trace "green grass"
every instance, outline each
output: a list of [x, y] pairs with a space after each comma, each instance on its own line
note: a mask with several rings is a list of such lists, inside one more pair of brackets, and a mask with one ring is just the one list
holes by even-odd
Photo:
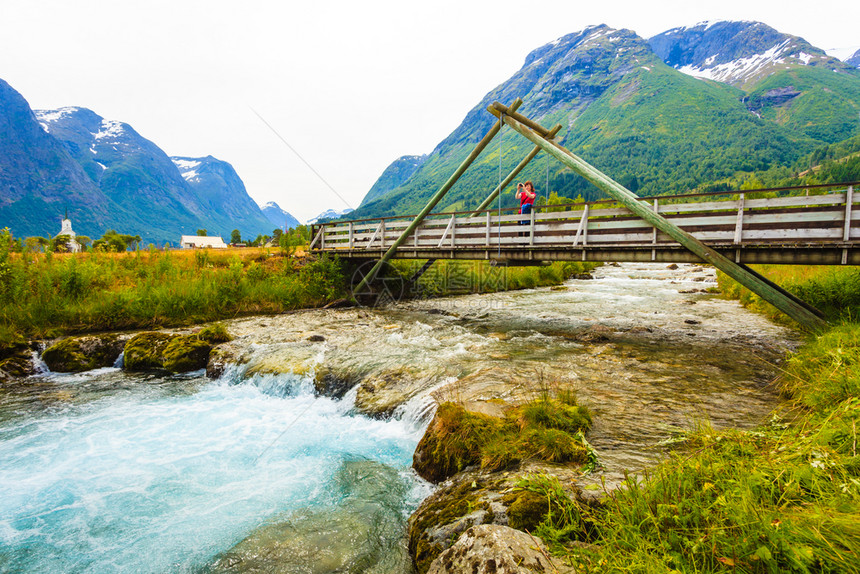
[[[78, 254], [18, 254], [8, 252], [8, 236], [0, 236], [0, 346], [25, 338], [46, 338], [61, 334], [190, 325], [243, 315], [280, 313], [294, 309], [320, 306], [345, 295], [345, 282], [340, 263], [327, 257], [302, 261], [256, 249], [218, 253], [206, 251], [180, 252], [143, 251], [116, 254], [93, 252]], [[205, 335], [217, 338], [225, 334], [212, 331]]]
[[[539, 521], [532, 520], [532, 531], [545, 539], [554, 553], [577, 567], [580, 572], [639, 572], [644, 573], [707, 572], [860, 572], [860, 458], [857, 451], [860, 420], [860, 324], [845, 322], [814, 338], [789, 358], [780, 379], [780, 388], [791, 403], [765, 425], [750, 431], [728, 430], [717, 431], [704, 424], [689, 434], [667, 460], [639, 477], [628, 477], [623, 488], [608, 493], [600, 505], [589, 506], [569, 497], [553, 477], [528, 477], [519, 488], [540, 497], [546, 508]], [[856, 275], [851, 270], [816, 268], [767, 268], [762, 271], [805, 291], [812, 302], [829, 309], [834, 316], [848, 316], [857, 305]], [[729, 291], [729, 295], [744, 297], [743, 291]], [[834, 292], [844, 297], [841, 308]]]
[[[840, 321], [860, 318], [860, 268], [853, 266], [796, 266], [758, 265], [753, 267], [761, 274], [823, 312], [830, 321]], [[739, 300], [743, 305], [766, 315], [773, 320], [784, 323], [790, 322], [788, 318], [762, 299], [721, 272], [718, 272], [718, 284], [725, 297]]]

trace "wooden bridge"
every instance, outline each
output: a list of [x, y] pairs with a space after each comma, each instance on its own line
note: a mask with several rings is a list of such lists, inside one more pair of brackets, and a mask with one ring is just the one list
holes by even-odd
[[[421, 259], [480, 259], [523, 264], [562, 260], [609, 261], [701, 262], [701, 257], [611, 199], [586, 203], [536, 206], [530, 215], [522, 216], [512, 209], [485, 209], [477, 211], [428, 215], [414, 228], [391, 257]], [[640, 201], [654, 212], [737, 263], [752, 264], [764, 263], [806, 265], [860, 265], [860, 194], [854, 195], [854, 186], [813, 186], [809, 187], [651, 197]], [[329, 222], [312, 226], [312, 252], [327, 252], [351, 259], [380, 259], [416, 217], [409, 216]]]
[[[494, 101], [487, 110], [499, 119], [416, 216], [330, 222], [312, 226], [311, 253], [335, 253], [347, 259], [379, 259], [353, 290], [354, 298], [364, 293], [363, 289], [373, 282], [385, 262], [394, 257], [428, 260], [416, 278], [438, 259], [486, 259], [525, 264], [556, 260], [694, 262], [710, 263], [809, 329], [816, 330], [826, 327], [822, 313], [749, 268], [746, 263], [817, 264], [860, 265], [860, 211], [855, 206], [854, 185], [827, 186], [641, 198], [554, 141], [562, 125], [548, 129], [517, 112], [523, 101], [517, 98], [509, 107]], [[599, 202], [537, 207], [529, 216], [491, 207], [493, 202], [541, 150], [606, 193], [611, 199]], [[505, 178], [473, 212], [431, 214], [433, 209], [504, 126], [508, 126], [536, 145]]]

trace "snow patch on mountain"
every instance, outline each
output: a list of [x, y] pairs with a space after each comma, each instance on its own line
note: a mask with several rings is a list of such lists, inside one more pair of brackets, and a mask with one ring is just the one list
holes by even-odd
[[200, 161], [181, 159], [171, 157], [172, 162], [177, 166], [183, 178], [187, 181], [197, 181], [199, 174], [195, 169], [201, 165]]
[[[747, 58], [741, 58], [722, 64], [707, 67], [708, 63], [714, 61], [718, 55], [710, 56], [705, 62], [706, 67], [689, 65], [676, 68], [681, 72], [695, 77], [729, 83], [752, 77], [766, 68], [774, 64], [781, 64], [786, 60], [779, 57], [792, 47], [788, 39], [766, 51]], [[808, 57], [806, 64], [812, 56], [801, 54]]]
[[333, 209], [329, 209], [319, 214], [315, 217], [307, 220], [307, 224], [314, 224], [322, 220], [327, 219], [332, 219], [340, 217], [349, 213], [354, 210], [351, 208], [347, 208], [339, 211]]
[[43, 130], [48, 133], [50, 133], [50, 125], [58, 121], [64, 117], [78, 111], [78, 107], [65, 107], [54, 110], [33, 110], [33, 112]]
[[101, 126], [98, 132], [93, 134], [94, 138], [97, 140], [108, 138], [117, 138], [123, 135], [124, 131], [122, 122], [104, 119], [101, 122]]

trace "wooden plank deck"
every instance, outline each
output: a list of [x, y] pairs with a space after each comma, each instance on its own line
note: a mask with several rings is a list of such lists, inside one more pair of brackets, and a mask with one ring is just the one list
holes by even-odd
[[[494, 210], [429, 215], [408, 237], [393, 257], [423, 259], [488, 259], [520, 262], [565, 260], [616, 261], [695, 262], [697, 257], [624, 207], [608, 201], [539, 207], [530, 215]], [[669, 196], [642, 199], [643, 203], [685, 231], [738, 263], [860, 265], [860, 198], [850, 187], [814, 195], [788, 195], [783, 197], [749, 198], [743, 192], [730, 196], [726, 192], [685, 197]], [[370, 220], [339, 221], [313, 225], [310, 251], [333, 253], [348, 259], [378, 259], [402, 234], [413, 219], [399, 217]]]

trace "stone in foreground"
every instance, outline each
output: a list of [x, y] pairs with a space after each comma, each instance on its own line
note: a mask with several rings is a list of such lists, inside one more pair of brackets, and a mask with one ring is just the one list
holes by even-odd
[[469, 528], [456, 542], [430, 565], [429, 574], [524, 574], [571, 571], [560, 564], [550, 562], [546, 548], [541, 540], [528, 534], [509, 527], [497, 525], [480, 525]]

